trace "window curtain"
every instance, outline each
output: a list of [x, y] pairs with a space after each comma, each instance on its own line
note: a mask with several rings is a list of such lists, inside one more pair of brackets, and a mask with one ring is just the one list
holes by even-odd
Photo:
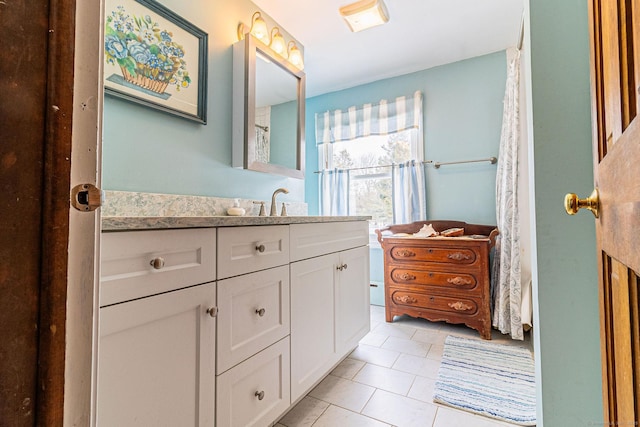
[[520, 133], [519, 98], [520, 51], [514, 47], [507, 50], [507, 77], [504, 101], [503, 120], [496, 177], [496, 203], [497, 225], [500, 233], [496, 242], [492, 275], [493, 326], [505, 334], [510, 334], [513, 339], [523, 340], [523, 326], [521, 316], [522, 288], [521, 282], [520, 237], [520, 228], [518, 210], [518, 153]]
[[[382, 100], [377, 104], [365, 104], [361, 107], [352, 106], [345, 110], [326, 111], [315, 115], [316, 139], [323, 170], [320, 181], [320, 197], [321, 215], [348, 215], [348, 171], [331, 170], [332, 148], [333, 143], [375, 135], [387, 135], [411, 129], [416, 130], [411, 146], [413, 162], [393, 168], [394, 180], [398, 183], [394, 190], [394, 201], [400, 204], [397, 217], [394, 212], [395, 223], [426, 219], [424, 167], [422, 163], [424, 146], [422, 129], [423, 117], [422, 109], [423, 97], [421, 91], [417, 91], [411, 96], [401, 96], [390, 102]], [[347, 172], [346, 179], [341, 173]]]
[[336, 216], [345, 216], [349, 214], [348, 205], [348, 194], [349, 172], [350, 171], [336, 169], [330, 170], [322, 171], [321, 180], [321, 211], [323, 215]]
[[345, 110], [328, 111], [315, 114], [316, 134], [316, 145], [321, 146], [329, 146], [333, 143], [340, 141], [350, 140], [373, 135], [386, 135], [412, 129], [419, 129], [417, 142], [412, 145], [412, 158], [423, 161], [422, 112], [423, 97], [421, 91], [417, 91], [411, 96], [405, 96], [397, 97], [392, 103], [382, 99], [378, 104], [365, 104], [361, 107], [352, 106]]
[[395, 224], [426, 220], [425, 181], [424, 164], [420, 161], [411, 160], [403, 164], [393, 166], [392, 174], [393, 192], [393, 212], [394, 222]]

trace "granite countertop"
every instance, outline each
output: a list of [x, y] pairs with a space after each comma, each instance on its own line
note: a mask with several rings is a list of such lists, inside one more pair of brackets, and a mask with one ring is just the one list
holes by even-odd
[[349, 221], [362, 221], [371, 219], [370, 216], [277, 216], [222, 216], [190, 217], [183, 216], [179, 217], [102, 217], [102, 231], [146, 230], [159, 229], [200, 228], [246, 226], [271, 225], [279, 225]]

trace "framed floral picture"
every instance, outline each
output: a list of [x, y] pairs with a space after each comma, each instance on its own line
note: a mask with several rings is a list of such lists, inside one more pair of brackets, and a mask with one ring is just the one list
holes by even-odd
[[106, 94], [120, 98], [201, 123], [206, 125], [207, 63], [207, 34], [154, 0], [106, 0], [104, 42], [105, 55], [104, 74], [104, 85]]

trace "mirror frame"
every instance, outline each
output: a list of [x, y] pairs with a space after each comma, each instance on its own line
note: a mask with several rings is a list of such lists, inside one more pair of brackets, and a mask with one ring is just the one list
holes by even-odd
[[[294, 178], [304, 179], [305, 119], [305, 73], [292, 65], [265, 44], [261, 42], [248, 32], [243, 40], [239, 41], [233, 45], [233, 123], [232, 138], [233, 142], [232, 161], [232, 166], [250, 170], [286, 176]], [[256, 54], [258, 50], [275, 64], [297, 79], [297, 104], [296, 157], [296, 168], [292, 169], [285, 166], [257, 161], [255, 153], [256, 140], [255, 123], [256, 89]]]

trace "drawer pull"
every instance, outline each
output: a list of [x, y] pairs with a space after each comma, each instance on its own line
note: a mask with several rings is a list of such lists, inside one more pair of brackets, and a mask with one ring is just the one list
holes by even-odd
[[473, 307], [460, 301], [458, 301], [454, 303], [448, 303], [448, 306], [453, 309], [457, 311], [468, 311], [472, 309]]
[[218, 308], [216, 307], [211, 307], [206, 310], [206, 311], [210, 316], [214, 318], [217, 316], [218, 312]]
[[456, 285], [468, 285], [472, 284], [472, 280], [458, 276], [457, 276], [453, 278], [448, 278], [447, 281], [448, 283]]
[[402, 303], [408, 304], [412, 304], [417, 302], [418, 300], [412, 297], [407, 295], [402, 295], [404, 296], [396, 297], [396, 300]]
[[409, 258], [410, 257], [414, 257], [416, 254], [413, 252], [409, 250], [400, 250], [397, 252], [398, 256]]
[[462, 253], [463, 252], [456, 252], [454, 253], [448, 254], [448, 259], [457, 260], [455, 261], [469, 260], [473, 258], [470, 255]]
[[265, 252], [265, 248], [266, 249], [264, 244], [259, 244], [261, 245], [256, 246], [255, 250], [261, 253]]
[[337, 270], [341, 271], [346, 270], [348, 266], [347, 265], [346, 263], [336, 267]]
[[158, 270], [163, 268], [165, 264], [165, 262], [163, 258], [162, 257], [158, 257], [153, 259], [150, 261], [150, 264], [153, 268]]
[[403, 273], [400, 277], [400, 279], [405, 281], [414, 280], [416, 279], [416, 276], [412, 275], [408, 273]]
[[256, 391], [254, 394], [260, 401], [264, 399], [264, 391]]
[[257, 309], [256, 308], [255, 313], [259, 315], [257, 316], [263, 317], [266, 311], [264, 308], [259, 308], [261, 309]]

